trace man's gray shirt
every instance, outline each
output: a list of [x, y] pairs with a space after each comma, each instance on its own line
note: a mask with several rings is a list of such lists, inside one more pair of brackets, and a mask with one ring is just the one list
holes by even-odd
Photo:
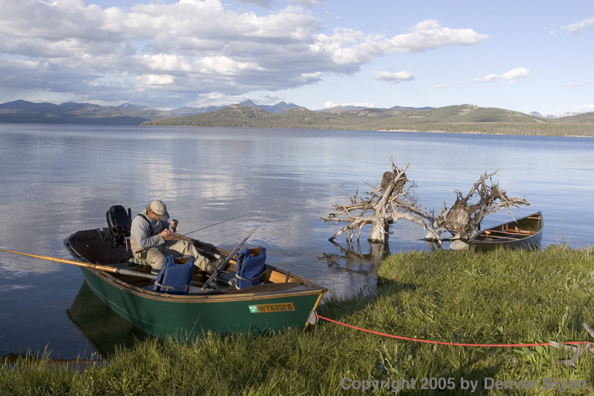
[[[142, 216], [137, 215], [133, 220], [131, 226], [131, 236], [133, 237], [140, 248], [145, 249], [163, 244], [165, 241], [160, 234], [162, 230], [170, 227], [169, 221], [153, 220], [147, 215], [146, 210], [141, 213], [146, 217], [146, 221]], [[153, 234], [151, 237], [151, 227], [152, 226]]]

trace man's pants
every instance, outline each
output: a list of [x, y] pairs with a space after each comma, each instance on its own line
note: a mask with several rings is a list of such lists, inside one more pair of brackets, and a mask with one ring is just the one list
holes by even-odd
[[146, 260], [150, 263], [152, 268], [160, 270], [162, 268], [165, 258], [170, 255], [174, 257], [185, 256], [191, 256], [195, 257], [195, 266], [199, 267], [202, 271], [206, 271], [210, 262], [208, 259], [200, 255], [196, 249], [190, 242], [182, 240], [166, 240], [164, 244], [154, 247], [149, 248], [146, 252]]

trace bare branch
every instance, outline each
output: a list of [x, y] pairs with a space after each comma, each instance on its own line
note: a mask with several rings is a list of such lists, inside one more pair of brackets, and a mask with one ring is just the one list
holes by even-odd
[[445, 202], [439, 215], [435, 217], [434, 210], [428, 211], [418, 204], [416, 196], [411, 190], [415, 183], [407, 179], [405, 172], [409, 166], [399, 169], [391, 159], [392, 170], [384, 173], [379, 187], [366, 183], [372, 189], [365, 200], [360, 197], [357, 203], [359, 184], [350, 205], [332, 204], [334, 210], [326, 217], [318, 217], [329, 224], [349, 223], [332, 237], [331, 241], [347, 231], [347, 240], [352, 240], [357, 229], [357, 242], [360, 238], [364, 225], [372, 224], [369, 242], [386, 242], [389, 224], [399, 219], [407, 220], [418, 224], [428, 231], [428, 238], [441, 242], [442, 232], [448, 232], [458, 239], [466, 240], [476, 232], [480, 223], [485, 216], [506, 209], [531, 204], [524, 198], [508, 197], [507, 193], [500, 188], [498, 183], [493, 184], [491, 179], [498, 171], [482, 174], [466, 195], [455, 189], [456, 200], [449, 210]]

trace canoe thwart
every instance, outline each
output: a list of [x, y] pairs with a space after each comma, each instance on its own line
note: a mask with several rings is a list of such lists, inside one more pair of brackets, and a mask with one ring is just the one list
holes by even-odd
[[523, 249], [530, 250], [540, 247], [543, 231], [543, 220], [541, 211], [528, 216], [479, 231], [468, 242], [469, 245], [479, 250], [486, 251], [501, 247], [513, 249]]

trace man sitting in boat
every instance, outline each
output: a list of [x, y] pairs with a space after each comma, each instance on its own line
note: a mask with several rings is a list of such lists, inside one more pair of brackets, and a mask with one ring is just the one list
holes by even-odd
[[184, 240], [173, 240], [172, 236], [176, 229], [178, 224], [177, 220], [173, 219], [169, 222], [169, 215], [167, 211], [165, 203], [159, 200], [153, 200], [150, 205], [134, 218], [131, 225], [131, 235], [130, 239], [132, 251], [134, 252], [134, 257], [148, 261], [153, 268], [159, 270], [162, 266], [166, 256], [172, 255], [175, 257], [192, 255], [195, 259], [195, 266], [199, 267], [202, 271], [213, 272], [213, 267], [208, 259], [200, 255], [192, 243]]

